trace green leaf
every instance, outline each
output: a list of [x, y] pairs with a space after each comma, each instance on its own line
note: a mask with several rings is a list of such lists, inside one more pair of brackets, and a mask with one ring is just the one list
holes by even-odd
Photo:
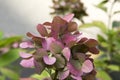
[[101, 4], [100, 4], [96, 6], [98, 8], [106, 12], [107, 12], [107, 8]]
[[116, 14], [120, 13], [120, 11], [116, 11], [112, 14]]
[[111, 70], [115, 71], [119, 71], [119, 66], [115, 65], [110, 65], [107, 67]]
[[112, 26], [115, 27], [120, 27], [120, 21], [113, 21]]
[[104, 0], [97, 5], [95, 6], [98, 8], [106, 12], [107, 12], [107, 7], [105, 7], [105, 4], [110, 0]]
[[104, 71], [100, 70], [101, 71], [97, 71], [97, 73], [96, 77], [100, 79], [101, 80], [112, 80], [110, 76]]
[[1, 74], [5, 76], [6, 77], [10, 78], [12, 80], [19, 80], [19, 77], [17, 73], [9, 69], [5, 68], [0, 68], [0, 70]]
[[101, 43], [102, 42], [106, 42], [106, 39], [102, 36], [98, 34], [97, 37], [98, 41]]
[[8, 65], [13, 62], [19, 58], [18, 49], [14, 49], [10, 50], [10, 51], [6, 53], [1, 55], [0, 58], [0, 67], [2, 67]]
[[0, 41], [3, 37], [3, 33], [4, 32], [0, 31]]
[[101, 29], [101, 32], [102, 30], [104, 34], [105, 33], [107, 32], [107, 28], [105, 24], [101, 21], [94, 21], [91, 23], [86, 23], [80, 26], [79, 29], [84, 28], [97, 27]]
[[40, 75], [38, 74], [33, 74], [31, 77], [36, 79], [39, 80], [43, 79], [47, 77], [51, 77], [50, 76], [46, 70], [44, 70]]
[[0, 47], [2, 47], [7, 46], [13, 43], [14, 42], [21, 40], [22, 37], [20, 36], [14, 36], [16, 37], [11, 37], [0, 40]]

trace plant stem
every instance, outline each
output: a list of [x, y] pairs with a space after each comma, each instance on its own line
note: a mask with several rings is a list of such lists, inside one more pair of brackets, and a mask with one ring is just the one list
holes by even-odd
[[108, 29], [112, 29], [112, 27], [111, 20], [113, 15], [112, 12], [115, 2], [114, 0], [113, 3], [111, 5], [110, 9], [108, 13]]
[[[112, 28], [112, 22], [111, 24], [112, 16], [113, 16], [112, 12], [115, 2], [114, 0], [111, 5], [110, 9], [108, 13], [108, 35], [109, 33], [109, 32]], [[108, 47], [107, 56], [110, 61], [111, 57], [110, 53], [112, 53], [111, 50], [112, 49], [111, 40], [109, 40], [110, 38], [108, 36], [108, 44], [111, 46]]]
[[55, 70], [55, 75], [53, 80], [57, 80], [58, 70]]

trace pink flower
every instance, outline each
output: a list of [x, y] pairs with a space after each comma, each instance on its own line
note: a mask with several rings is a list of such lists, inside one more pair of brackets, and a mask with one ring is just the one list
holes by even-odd
[[34, 67], [34, 59], [32, 55], [32, 54], [21, 52], [20, 53], [20, 57], [24, 58], [23, 59], [20, 63], [20, 65], [27, 68], [31, 68]]
[[33, 44], [29, 41], [24, 42], [20, 43], [19, 47], [20, 45], [20, 48], [33, 48], [34, 47]]
[[[23, 67], [27, 67], [27, 68], [31, 67], [35, 67], [35, 68], [40, 74], [46, 69], [48, 70], [52, 68], [55, 72], [54, 74], [57, 76], [55, 76], [55, 80], [60, 79], [58, 80], [70, 79], [68, 78], [75, 80], [82, 80], [83, 78], [88, 76], [94, 72], [94, 65], [92, 59], [89, 57], [91, 56], [85, 53], [90, 52], [94, 54], [98, 54], [99, 50], [95, 47], [99, 44], [98, 43], [96, 40], [92, 39], [84, 38], [80, 36], [83, 35], [79, 32], [77, 27], [78, 27], [77, 23], [73, 22], [72, 19], [74, 15], [75, 14], [69, 14], [62, 18], [58, 16], [55, 16], [52, 22], [46, 22], [42, 24], [38, 24], [37, 27], [37, 31], [39, 32], [39, 36], [36, 36], [32, 34], [29, 32], [28, 31], [27, 36], [31, 38], [34, 45], [30, 42], [24, 42], [20, 44], [20, 47], [24, 49], [25, 48], [30, 48], [31, 50], [34, 49], [34, 53], [32, 54], [34, 55], [22, 52], [21, 51], [20, 55], [23, 59], [20, 63]], [[52, 75], [53, 75], [53, 74], [49, 74]], [[53, 79], [52, 77], [51, 79]], [[94, 78], [94, 75], [93, 76]]]
[[85, 60], [82, 65], [81, 70], [82, 72], [87, 73], [91, 72], [93, 69], [93, 63], [89, 60]]
[[56, 61], [56, 58], [55, 57], [43, 56], [43, 61], [44, 59], [45, 64], [49, 65], [53, 65]]

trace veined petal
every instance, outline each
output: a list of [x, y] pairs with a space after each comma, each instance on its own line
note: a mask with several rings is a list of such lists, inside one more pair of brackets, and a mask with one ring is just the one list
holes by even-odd
[[19, 53], [20, 57], [25, 58], [33, 57], [32, 56], [32, 54], [27, 53], [23, 52], [21, 52]]
[[28, 42], [24, 42], [20, 43], [20, 48], [33, 48], [34, 47], [30, 41], [26, 41]]
[[69, 14], [63, 17], [63, 18], [65, 21], [70, 22], [74, 16], [74, 14]]
[[82, 77], [81, 76], [77, 76], [71, 75], [72, 78], [76, 80], [82, 80]]
[[44, 59], [45, 64], [50, 65], [52, 65], [56, 62], [56, 58], [54, 57], [50, 57], [46, 55], [47, 56], [43, 56], [43, 61]]
[[64, 56], [67, 60], [68, 62], [69, 60], [71, 55], [70, 50], [68, 47], [65, 47], [62, 52]]
[[39, 24], [38, 24], [37, 28], [38, 32], [42, 35], [41, 36], [45, 37], [43, 36], [48, 36], [48, 33], [45, 27], [43, 26], [45, 25]]
[[70, 72], [68, 71], [70, 70], [66, 70], [64, 71], [58, 72], [58, 76], [59, 80], [63, 80], [67, 78], [68, 77]]
[[26, 68], [30, 68], [34, 67], [34, 58], [29, 58], [31, 59], [23, 59], [20, 63], [20, 65]]
[[62, 39], [64, 43], [66, 43], [67, 46], [70, 42], [78, 40], [76, 39], [78, 38], [74, 35], [67, 33], [69, 34], [65, 34]]
[[69, 64], [68, 62], [67, 67], [71, 74], [76, 75], [78, 75], [80, 73], [70, 62]]
[[42, 43], [43, 48], [47, 50], [51, 49], [50, 48], [50, 44], [56, 40], [52, 37], [49, 38], [46, 38]]
[[93, 63], [89, 60], [85, 60], [85, 61], [82, 66], [81, 70], [85, 73], [88, 73], [92, 71], [93, 69]]

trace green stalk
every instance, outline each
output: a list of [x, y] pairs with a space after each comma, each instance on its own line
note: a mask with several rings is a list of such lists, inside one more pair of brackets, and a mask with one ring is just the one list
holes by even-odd
[[[111, 21], [113, 16], [112, 12], [115, 2], [114, 0], [112, 4], [111, 3], [110, 11], [108, 13], [108, 34], [111, 29], [112, 31], [112, 26]], [[108, 38], [108, 43], [109, 45], [107, 53], [108, 60], [112, 59], [111, 58], [111, 55], [109, 55], [113, 52], [111, 52], [112, 46], [112, 42], [110, 38], [110, 35]]]

